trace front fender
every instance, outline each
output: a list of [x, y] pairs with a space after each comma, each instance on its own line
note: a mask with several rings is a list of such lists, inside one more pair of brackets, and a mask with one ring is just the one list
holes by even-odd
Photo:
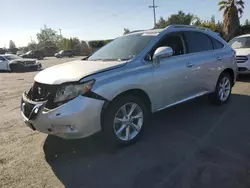
[[93, 92], [94, 92], [110, 101], [111, 101], [117, 96], [129, 90], [135, 89], [139, 89], [144, 91], [149, 97], [152, 103], [152, 111], [154, 108], [154, 99], [153, 74], [152, 70], [150, 66], [145, 65], [134, 69], [127, 69], [125, 66], [123, 70], [119, 72], [115, 71], [111, 72], [109, 71], [104, 74], [106, 75], [102, 77], [97, 79], [95, 84], [93, 88]]

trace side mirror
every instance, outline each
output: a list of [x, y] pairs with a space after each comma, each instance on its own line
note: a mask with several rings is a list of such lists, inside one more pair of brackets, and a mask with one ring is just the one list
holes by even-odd
[[158, 65], [160, 63], [160, 59], [163, 59], [173, 56], [173, 52], [174, 53], [172, 48], [170, 47], [162, 46], [164, 47], [161, 47], [157, 48], [155, 52], [154, 51], [153, 60], [154, 65]]

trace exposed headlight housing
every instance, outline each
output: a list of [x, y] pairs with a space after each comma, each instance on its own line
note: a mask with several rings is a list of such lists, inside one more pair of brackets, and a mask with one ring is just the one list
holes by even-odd
[[64, 86], [63, 86], [57, 90], [56, 96], [54, 100], [55, 103], [67, 101], [75, 98], [80, 95], [82, 95], [86, 93], [90, 92], [95, 82], [95, 80], [91, 80], [82, 84], [72, 84]]

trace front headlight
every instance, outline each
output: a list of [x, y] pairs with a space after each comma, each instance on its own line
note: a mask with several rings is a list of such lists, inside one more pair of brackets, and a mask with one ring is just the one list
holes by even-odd
[[95, 80], [91, 80], [82, 84], [73, 85], [73, 84], [65, 86], [63, 86], [57, 90], [56, 96], [54, 100], [55, 103], [66, 101], [70, 100], [77, 97], [77, 96], [82, 95], [88, 92], [90, 92], [95, 82]]

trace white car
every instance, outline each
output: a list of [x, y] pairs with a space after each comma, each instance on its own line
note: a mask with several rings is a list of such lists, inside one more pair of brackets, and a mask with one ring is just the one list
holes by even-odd
[[16, 55], [10, 54], [3, 54], [5, 55], [0, 55], [0, 70], [11, 71], [17, 72], [21, 71], [30, 70], [38, 70], [42, 68], [42, 67], [41, 63], [36, 60], [32, 59], [25, 59]]
[[236, 37], [229, 42], [230, 46], [236, 51], [236, 57], [238, 68], [238, 73], [241, 74], [250, 74], [250, 34], [246, 34], [248, 35], [244, 35]]

